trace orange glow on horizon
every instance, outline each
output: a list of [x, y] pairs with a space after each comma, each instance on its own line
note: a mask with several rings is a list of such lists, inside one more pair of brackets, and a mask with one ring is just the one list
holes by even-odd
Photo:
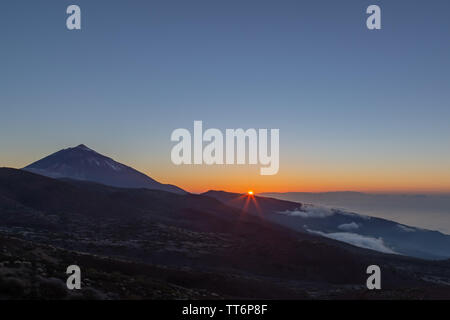
[[[108, 150], [97, 149], [101, 152], [111, 156], [114, 160], [132, 167], [161, 183], [176, 185], [191, 193], [201, 193], [211, 190], [219, 190], [237, 193], [250, 196], [249, 191], [253, 191], [253, 195], [268, 192], [309, 192], [314, 193], [344, 191], [353, 191], [366, 193], [405, 194], [450, 194], [450, 172], [447, 161], [442, 161], [434, 163], [425, 161], [394, 161], [383, 163], [366, 161], [357, 164], [335, 160], [331, 162], [326, 160], [312, 162], [307, 159], [299, 163], [284, 162], [277, 174], [272, 176], [260, 176], [259, 166], [243, 165], [225, 166], [196, 166], [192, 165], [180, 166], [169, 164], [167, 158], [155, 158], [150, 164], [148, 160], [154, 154], [137, 156], [129, 154], [120, 156]], [[21, 168], [49, 154], [59, 148], [52, 145], [44, 150], [30, 148], [26, 152], [22, 150], [3, 154], [0, 166], [16, 168]], [[249, 190], [249, 186], [255, 189]]]
[[342, 191], [353, 191], [367, 193], [438, 194], [445, 194], [450, 193], [450, 173], [432, 169], [422, 172], [413, 171], [408, 168], [404, 170], [398, 170], [391, 168], [373, 170], [366, 170], [366, 168], [343, 168], [339, 170], [322, 167], [309, 169], [293, 167], [283, 169], [275, 176], [263, 176], [259, 174], [258, 168], [240, 167], [236, 166], [230, 167], [211, 167], [205, 166], [197, 167], [191, 166], [187, 168], [172, 168], [171, 170], [163, 169], [156, 174], [156, 170], [147, 173], [161, 183], [168, 183], [176, 185], [191, 193], [202, 193], [211, 190], [218, 190], [243, 194], [250, 196], [252, 191], [255, 196], [255, 189], [248, 189], [249, 184], [258, 188], [258, 193], [273, 192], [310, 192], [314, 193]]

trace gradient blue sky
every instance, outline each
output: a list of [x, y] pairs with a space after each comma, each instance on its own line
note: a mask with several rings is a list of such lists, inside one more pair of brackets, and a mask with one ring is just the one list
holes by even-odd
[[[225, 187], [238, 191], [255, 182], [257, 191], [314, 191], [333, 190], [450, 192], [450, 41], [450, 2], [442, 0], [424, 1], [363, 1], [359, 0], [261, 1], [210, 0], [158, 1], [45, 1], [4, 0], [0, 4], [0, 166], [21, 167], [57, 150], [82, 143], [165, 182], [170, 182], [195, 191]], [[170, 132], [179, 127], [192, 128], [193, 120], [203, 120], [206, 127], [224, 128], [280, 128], [281, 148], [280, 172], [277, 177], [262, 177], [258, 175], [259, 166], [242, 169], [176, 167], [170, 161]], [[65, 26], [66, 7], [77, 3], [82, 9], [82, 31], [68, 31]], [[365, 10], [369, 4], [378, 4], [382, 9], [382, 31], [367, 31]]]

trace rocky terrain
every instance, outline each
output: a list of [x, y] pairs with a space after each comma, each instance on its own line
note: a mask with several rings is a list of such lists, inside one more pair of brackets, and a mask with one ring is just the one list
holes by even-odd
[[[245, 211], [227, 206], [219, 200], [203, 195], [183, 195], [162, 191], [143, 189], [123, 189], [86, 182], [67, 180], [61, 181], [14, 169], [0, 169], [0, 238], [1, 244], [0, 267], [0, 295], [4, 298], [68, 299], [72, 298], [101, 299], [216, 299], [229, 298], [294, 299], [359, 299], [400, 298], [443, 299], [450, 297], [450, 263], [446, 261], [429, 261], [371, 251], [319, 236], [295, 231], [267, 221]], [[382, 291], [370, 292], [366, 289], [366, 267], [372, 263], [382, 267]], [[65, 289], [66, 267], [73, 264], [79, 265], [82, 271], [82, 290], [73, 292]]]

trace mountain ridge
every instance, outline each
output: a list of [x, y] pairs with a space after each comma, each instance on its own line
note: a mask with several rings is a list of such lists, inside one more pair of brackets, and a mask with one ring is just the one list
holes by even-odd
[[269, 192], [260, 194], [260, 195], [284, 200], [315, 204], [332, 208], [341, 208], [344, 210], [362, 213], [371, 216], [393, 220], [402, 224], [411, 225], [430, 230], [436, 230], [448, 235], [450, 235], [450, 194], [440, 193], [433, 194], [431, 193], [370, 193], [348, 192], [324, 192], [320, 193], [302, 192], [293, 192], [283, 193]]
[[240, 208], [252, 214], [284, 226], [290, 229], [319, 235], [365, 248], [387, 253], [393, 253], [427, 259], [436, 259], [441, 260], [450, 258], [450, 236], [437, 231], [412, 226], [384, 218], [365, 215], [339, 208], [325, 207], [302, 202], [297, 202], [290, 200], [273, 198], [265, 196], [249, 196], [245, 194], [228, 193], [223, 191], [210, 191], [203, 194], [204, 195], [215, 198], [232, 207]]

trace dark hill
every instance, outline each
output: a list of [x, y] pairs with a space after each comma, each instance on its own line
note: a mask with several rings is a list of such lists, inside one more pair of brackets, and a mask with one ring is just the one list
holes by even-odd
[[[382, 254], [369, 250], [357, 248], [331, 239], [291, 230], [260, 218], [243, 210], [230, 207], [217, 200], [207, 196], [187, 194], [183, 195], [163, 191], [143, 189], [123, 189], [86, 182], [53, 179], [19, 170], [2, 168], [0, 172], [0, 218], [2, 222], [0, 232], [13, 235], [34, 243], [42, 243], [66, 249], [135, 262], [198, 272], [225, 274], [231, 277], [243, 277], [252, 281], [263, 281], [266, 288], [276, 284], [294, 291], [298, 297], [310, 291], [319, 296], [327, 296], [331, 290], [364, 290], [367, 276], [365, 272], [368, 265], [377, 264], [383, 268], [383, 284], [386, 290], [402, 291], [411, 288], [428, 288], [436, 285], [430, 283], [427, 276], [447, 282], [450, 277], [450, 268], [445, 263], [431, 262], [398, 256]], [[181, 275], [176, 281], [181, 285], [190, 278]], [[253, 295], [247, 292], [246, 297], [257, 296], [255, 291]], [[202, 286], [202, 281], [198, 280], [198, 286]]]

